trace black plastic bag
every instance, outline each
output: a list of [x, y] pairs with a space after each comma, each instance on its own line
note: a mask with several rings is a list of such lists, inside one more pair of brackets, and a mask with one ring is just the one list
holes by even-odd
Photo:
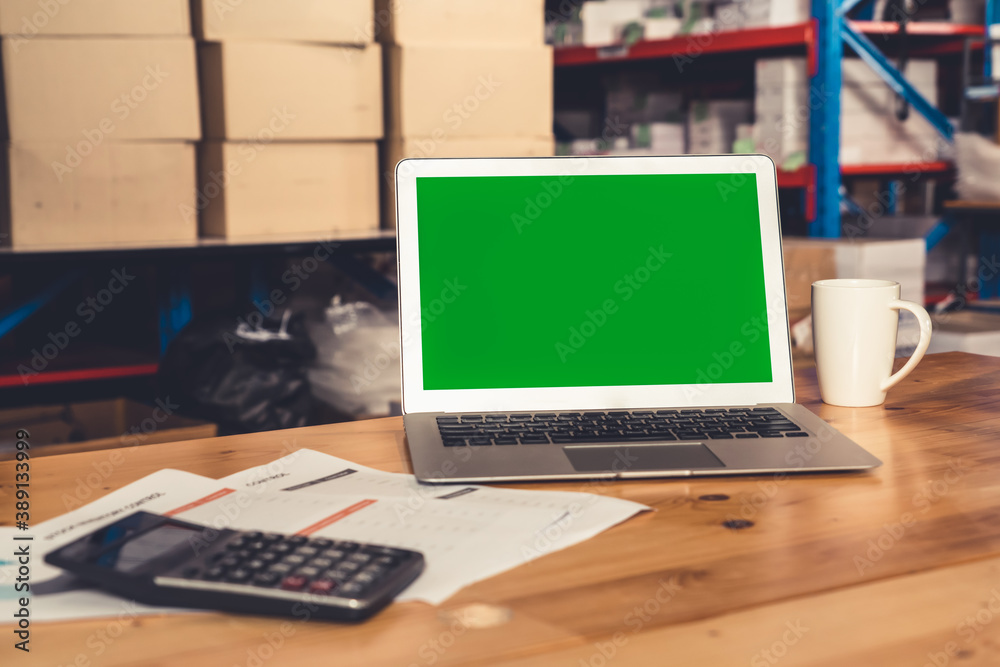
[[315, 349], [306, 332], [302, 315], [291, 316], [286, 312], [282, 320], [269, 320], [254, 328], [237, 317], [195, 321], [184, 328], [170, 345], [160, 367], [161, 393], [180, 405], [179, 413], [216, 422], [221, 435], [298, 427], [310, 424], [315, 405], [305, 370], [315, 356]]

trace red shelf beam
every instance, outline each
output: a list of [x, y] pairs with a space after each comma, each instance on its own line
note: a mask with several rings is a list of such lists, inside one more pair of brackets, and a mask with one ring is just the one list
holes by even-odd
[[[680, 56], [693, 58], [703, 53], [717, 53], [750, 51], [797, 46], [806, 47], [811, 73], [815, 74], [816, 21], [812, 21], [793, 25], [685, 35], [663, 40], [642, 40], [630, 46], [620, 45], [600, 47], [572, 46], [556, 47], [554, 51], [554, 66], [568, 66]], [[910, 22], [907, 27], [908, 34], [921, 38], [923, 44], [914, 51], [922, 55], [961, 52], [963, 37], [984, 37], [984, 26], [933, 22]], [[865, 34], [886, 36], [899, 35], [899, 25], [892, 22], [866, 21], [850, 21], [852, 27]], [[935, 45], [926, 44], [928, 38], [940, 38]]]
[[[907, 23], [907, 33], [914, 36], [943, 37], [954, 37], [975, 36], [982, 37], [984, 33], [984, 26], [980, 25], [958, 24], [946, 22], [928, 22], [912, 21]], [[883, 21], [853, 21], [849, 22], [852, 27], [861, 32], [868, 34], [894, 35], [899, 33], [899, 24], [895, 22]]]
[[815, 177], [815, 169], [813, 165], [806, 165], [792, 171], [788, 171], [779, 169], [777, 173], [777, 182], [779, 187], [790, 188], [804, 188], [813, 185]]
[[69, 382], [130, 377], [152, 376], [158, 372], [158, 363], [79, 369], [61, 371], [43, 372], [23, 378], [19, 375], [10, 375], [0, 376], [0, 388], [31, 385]]
[[888, 164], [845, 165], [841, 167], [842, 175], [854, 176], [865, 175], [878, 175], [940, 173], [948, 172], [954, 169], [954, 164], [946, 161], [937, 161], [933, 162]]
[[589, 47], [581, 46], [557, 47], [554, 51], [554, 62], [556, 66], [586, 65], [596, 63], [685, 56], [694, 58], [703, 53], [716, 53], [758, 50], [794, 46], [809, 45], [815, 42], [815, 24], [810, 22], [785, 26], [685, 35], [663, 40], [640, 41], [630, 46]]

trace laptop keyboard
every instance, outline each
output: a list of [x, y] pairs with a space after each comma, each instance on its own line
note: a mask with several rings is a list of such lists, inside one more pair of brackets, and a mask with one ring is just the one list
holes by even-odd
[[808, 433], [774, 408], [704, 409], [564, 412], [528, 413], [490, 413], [437, 416], [437, 424], [445, 447], [470, 446], [569, 444], [608, 442], [673, 441], [770, 438], [775, 437], [807, 437]]

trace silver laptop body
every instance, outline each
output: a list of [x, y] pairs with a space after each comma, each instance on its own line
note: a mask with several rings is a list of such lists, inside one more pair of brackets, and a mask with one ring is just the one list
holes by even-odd
[[436, 159], [403, 160], [396, 169], [403, 405], [407, 444], [417, 479], [430, 483], [633, 478], [865, 470], [882, 462], [795, 401], [774, 164], [764, 155], [723, 156]]

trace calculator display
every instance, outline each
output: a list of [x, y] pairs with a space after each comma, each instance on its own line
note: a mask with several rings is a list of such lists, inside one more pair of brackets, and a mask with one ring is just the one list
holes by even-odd
[[125, 572], [133, 572], [154, 558], [159, 557], [181, 545], [190, 544], [193, 537], [201, 532], [184, 526], [166, 524], [129, 540], [101, 554], [97, 560], [97, 564]]

